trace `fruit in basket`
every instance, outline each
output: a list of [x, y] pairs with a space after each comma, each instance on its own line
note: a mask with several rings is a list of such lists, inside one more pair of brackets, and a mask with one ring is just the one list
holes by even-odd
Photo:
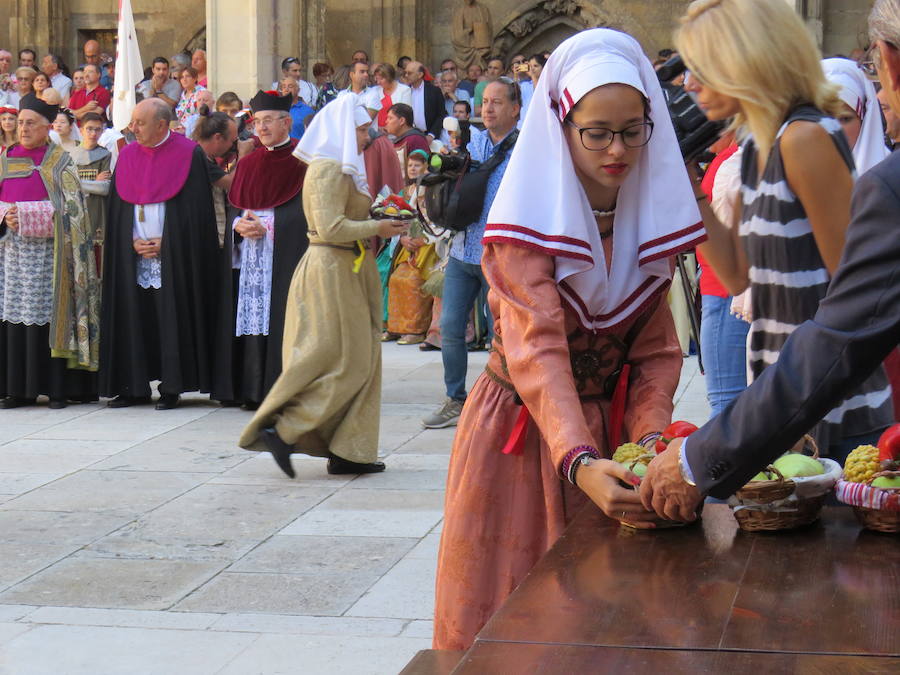
[[397, 216], [400, 214], [400, 210], [394, 206], [389, 206], [384, 209], [384, 214], [390, 216]]
[[893, 470], [900, 467], [900, 424], [895, 424], [884, 431], [878, 441], [877, 446], [879, 450], [879, 459], [883, 462], [887, 462], [891, 463], [882, 470]]
[[882, 476], [877, 478], [871, 483], [872, 487], [883, 488], [900, 488], [900, 476], [895, 476], [891, 477], [887, 476]]
[[879, 459], [879, 449], [871, 445], [860, 445], [850, 453], [845, 463], [844, 470], [844, 479], [849, 482], [863, 483], [867, 481], [876, 473], [882, 470]]
[[[619, 446], [613, 455], [612, 460], [621, 463], [627, 467], [638, 458], [648, 453], [645, 447], [635, 443], [626, 443]], [[648, 464], [651, 458], [647, 457], [641, 460], [644, 464]]]
[[635, 474], [641, 478], [645, 477], [647, 472], [647, 464], [644, 464], [643, 461], [639, 461], [635, 463], [629, 463], [625, 465], [631, 471]]
[[806, 477], [825, 474], [825, 470], [822, 464], [817, 460], [809, 456], [797, 453], [790, 453], [782, 456], [773, 462], [773, 466], [781, 472], [785, 479], [789, 479], [797, 477]]
[[676, 438], [681, 438], [686, 437], [698, 429], [697, 425], [683, 421], [674, 421], [662, 432], [662, 436], [656, 441], [655, 450], [657, 454], [665, 450], [669, 443]]
[[775, 475], [767, 471], [761, 471], [749, 480], [750, 482], [759, 481], [766, 481], [773, 480], [777, 477]]

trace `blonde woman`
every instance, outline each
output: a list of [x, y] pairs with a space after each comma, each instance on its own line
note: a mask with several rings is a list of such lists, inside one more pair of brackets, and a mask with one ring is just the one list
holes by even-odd
[[[826, 80], [815, 43], [800, 18], [784, 0], [696, 0], [689, 7], [676, 36], [676, 45], [692, 74], [688, 85], [711, 120], [730, 120], [743, 149], [741, 173], [743, 207], [739, 214], [739, 227], [729, 228], [714, 216], [698, 182], [694, 188], [710, 239], [700, 249], [732, 295], [751, 288], [752, 320], [747, 355], [753, 378], [777, 360], [781, 348], [795, 328], [814, 315], [840, 259], [848, 226], [855, 168], [849, 144], [836, 118], [844, 109], [835, 86]], [[817, 425], [814, 432], [824, 453], [840, 461], [855, 445], [876, 441], [878, 432], [892, 422], [890, 388], [881, 369]]]

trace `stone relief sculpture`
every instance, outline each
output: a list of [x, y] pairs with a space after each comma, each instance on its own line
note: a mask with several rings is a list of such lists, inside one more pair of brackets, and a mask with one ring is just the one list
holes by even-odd
[[475, 0], [463, 0], [462, 4], [458, 7], [453, 16], [451, 40], [455, 50], [457, 62], [463, 74], [470, 64], [476, 63], [485, 68], [486, 59], [489, 55], [493, 38], [492, 20], [490, 10], [484, 5]]

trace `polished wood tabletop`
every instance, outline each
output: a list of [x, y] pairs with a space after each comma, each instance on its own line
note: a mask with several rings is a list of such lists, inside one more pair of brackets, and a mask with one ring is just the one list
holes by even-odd
[[[728, 652], [736, 660], [741, 652], [819, 655], [826, 658], [807, 662], [814, 673], [819, 664], [829, 673], [829, 664], [850, 663], [836, 657], [878, 657], [874, 661], [899, 673], [896, 657], [900, 657], [900, 537], [861, 530], [849, 508], [826, 507], [819, 522], [799, 530], [770, 533], [740, 532], [727, 505], [706, 505], [701, 522], [688, 527], [639, 532], [622, 526], [592, 508], [581, 514], [479, 634], [477, 642], [460, 665], [460, 673], [474, 657], [533, 644], [532, 652], [546, 655], [554, 646], [603, 647], [625, 661], [661, 658], [649, 650], [670, 650], [668, 658], [698, 659], [714, 670], [720, 654], [690, 655], [691, 651]], [[568, 659], [587, 658], [588, 650], [565, 650]], [[493, 643], [521, 643], [512, 648]], [[751, 664], [752, 653], [739, 657]]]
[[[896, 675], [900, 670], [900, 658], [728, 651], [704, 651], [628, 648], [479, 641], [460, 660], [452, 675], [522, 674], [533, 675], [559, 675], [610, 673], [615, 675], [632, 674], [674, 675], [687, 674], [767, 675], [771, 674], [836, 675]], [[444, 675], [444, 670], [409, 671], [409, 675]]]

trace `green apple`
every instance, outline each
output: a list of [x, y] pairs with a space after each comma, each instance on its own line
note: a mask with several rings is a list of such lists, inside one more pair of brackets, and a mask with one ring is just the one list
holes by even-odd
[[881, 476], [872, 481], [872, 487], [885, 488], [900, 488], [900, 477], [895, 477]]
[[635, 474], [642, 478], [646, 476], [647, 470], [647, 465], [642, 462], [637, 462], [631, 470]]
[[806, 477], [824, 474], [825, 470], [823, 466], [819, 461], [808, 456], [796, 453], [789, 453], [778, 458], [772, 465], [779, 470], [786, 479], [798, 477]]
[[751, 478], [750, 482], [757, 481], [766, 481], [774, 479], [765, 472], [760, 472]]

